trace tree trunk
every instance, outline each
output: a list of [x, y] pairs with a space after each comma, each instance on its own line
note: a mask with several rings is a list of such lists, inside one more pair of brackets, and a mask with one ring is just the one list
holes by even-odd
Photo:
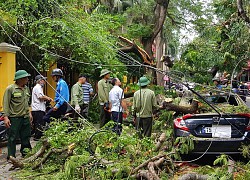
[[[157, 68], [163, 70], [163, 66], [164, 66], [163, 62], [161, 60], [162, 57], [165, 53], [164, 46], [164, 41], [162, 37], [163, 36], [162, 34], [162, 30], [157, 36], [155, 39], [156, 49], [155, 55], [156, 65]], [[163, 79], [164, 75], [162, 73], [158, 73], [156, 74], [157, 78], [157, 85], [164, 86], [164, 82]]]
[[[153, 18], [154, 26], [152, 34], [148, 37], [142, 37], [141, 42], [142, 43], [145, 50], [151, 58], [152, 60], [154, 59], [153, 55], [152, 46], [157, 35], [160, 34], [160, 38], [161, 36], [161, 32], [163, 28], [163, 25], [165, 21], [167, 13], [168, 3], [169, 5], [169, 0], [156, 0], [156, 4], [154, 8], [154, 16]], [[157, 75], [155, 71], [153, 72], [148, 72], [152, 74], [153, 78], [153, 83], [157, 84]], [[152, 71], [151, 69], [150, 71]]]
[[238, 12], [239, 16], [246, 22], [249, 28], [250, 28], [250, 19], [247, 15], [246, 11], [244, 9], [243, 5], [243, 1], [241, 0], [237, 0], [237, 4]]

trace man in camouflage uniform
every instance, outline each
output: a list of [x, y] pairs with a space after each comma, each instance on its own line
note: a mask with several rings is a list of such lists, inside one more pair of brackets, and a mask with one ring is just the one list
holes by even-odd
[[31, 149], [30, 138], [31, 134], [31, 130], [30, 121], [32, 121], [32, 116], [29, 110], [30, 91], [26, 85], [28, 82], [28, 78], [30, 75], [24, 70], [20, 70], [15, 73], [15, 80], [14, 78], [15, 83], [7, 87], [4, 94], [3, 102], [4, 118], [4, 122], [7, 129], [8, 127], [8, 143], [7, 145], [8, 149], [8, 153], [7, 160], [11, 156], [15, 157], [16, 149], [16, 141], [17, 137], [20, 137], [21, 143], [21, 149], [20, 149], [22, 156], [25, 156], [25, 152], [24, 149], [27, 148]]
[[100, 77], [102, 77], [102, 78], [98, 83], [98, 96], [100, 107], [100, 128], [104, 126], [111, 118], [110, 113], [108, 110], [109, 106], [109, 93], [111, 89], [111, 85], [108, 81], [110, 77], [110, 71], [106, 69], [103, 69], [101, 72]]
[[141, 77], [139, 80], [138, 85], [140, 86], [140, 90], [139, 90], [134, 93], [132, 111], [133, 114], [136, 118], [136, 129], [139, 130], [140, 134], [140, 136], [149, 137], [151, 136], [152, 128], [153, 114], [153, 110], [156, 109], [160, 108], [157, 104], [156, 102], [155, 93], [151, 90], [147, 88], [147, 85], [151, 82], [145, 77]]

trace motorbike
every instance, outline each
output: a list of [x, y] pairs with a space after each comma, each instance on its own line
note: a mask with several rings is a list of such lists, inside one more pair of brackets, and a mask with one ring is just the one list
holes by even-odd
[[4, 123], [4, 118], [2, 113], [0, 111], [0, 142], [4, 142], [7, 141], [8, 137], [7, 136], [7, 130]]

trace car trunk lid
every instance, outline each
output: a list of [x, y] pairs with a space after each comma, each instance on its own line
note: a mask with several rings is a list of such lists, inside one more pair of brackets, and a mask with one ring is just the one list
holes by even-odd
[[215, 133], [223, 133], [223, 131], [228, 136], [233, 138], [237, 138], [242, 137], [249, 126], [249, 114], [222, 114], [221, 116], [217, 114], [196, 114], [192, 115], [189, 115], [183, 116], [183, 118], [188, 129], [191, 134], [197, 137], [203, 137], [205, 138], [216, 137]]

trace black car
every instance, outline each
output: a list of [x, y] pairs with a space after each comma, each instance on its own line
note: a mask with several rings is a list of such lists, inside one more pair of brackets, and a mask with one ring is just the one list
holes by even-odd
[[[250, 113], [229, 113], [231, 114], [224, 113], [220, 114], [211, 112], [213, 113], [191, 114], [187, 114], [182, 117], [178, 118], [174, 120], [174, 131], [175, 137], [179, 137], [190, 136], [194, 139], [194, 150], [190, 153], [194, 153], [203, 154], [204, 152], [207, 154], [240, 154], [240, 147], [244, 144], [248, 145], [250, 142], [250, 125], [249, 121], [250, 117]], [[223, 95], [215, 95], [205, 96], [207, 101], [222, 108], [224, 106], [241, 106], [247, 108], [244, 102], [238, 95], [234, 94], [225, 94]]]

